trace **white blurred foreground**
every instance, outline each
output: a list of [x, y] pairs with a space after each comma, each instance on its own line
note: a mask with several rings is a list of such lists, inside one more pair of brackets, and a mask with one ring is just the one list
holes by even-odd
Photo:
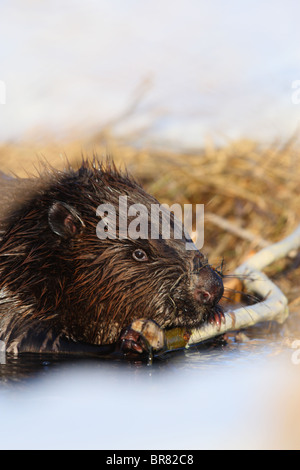
[[275, 448], [300, 448], [300, 413], [299, 409], [300, 365], [293, 365], [289, 355], [271, 357], [253, 361], [233, 359], [221, 361], [208, 369], [199, 365], [198, 360], [194, 361], [192, 353], [186, 353], [184, 363], [170, 363], [162, 368], [92, 363], [52, 371], [43, 378], [28, 383], [20, 389], [8, 387], [0, 389], [0, 410], [1, 416], [0, 449], [166, 449]]

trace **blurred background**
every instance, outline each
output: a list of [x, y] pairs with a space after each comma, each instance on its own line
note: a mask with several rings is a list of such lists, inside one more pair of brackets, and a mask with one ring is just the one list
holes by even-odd
[[[85, 0], [0, 0], [0, 171], [22, 175], [34, 171], [40, 158], [46, 158], [52, 165], [63, 168], [66, 155], [75, 167], [80, 164], [81, 156], [97, 152], [100, 157], [110, 154], [163, 203], [205, 203], [206, 214], [204, 251], [216, 267], [224, 260], [226, 274], [247, 257], [264, 246], [288, 235], [299, 223], [300, 189], [300, 157], [298, 137], [300, 114], [300, 31], [299, 26], [300, 4], [295, 0], [249, 1], [159, 0]], [[298, 255], [275, 265], [267, 271], [291, 300], [291, 318], [282, 330], [269, 326], [238, 343], [233, 340], [227, 348], [205, 354], [199, 349], [180, 354], [165, 364], [148, 368], [141, 365], [65, 364], [40, 358], [21, 360], [9, 359], [0, 368], [0, 413], [1, 417], [0, 448], [264, 448], [299, 448], [299, 366], [292, 362], [293, 341], [300, 337], [300, 293], [299, 289], [300, 259]]]
[[300, 6], [296, 0], [250, 1], [229, 0], [226, 5], [220, 0], [208, 2], [199, 0], [127, 1], [37, 0], [1, 0], [0, 63], [0, 79], [6, 83], [6, 105], [1, 107], [0, 136], [2, 142], [27, 138], [39, 141], [46, 137], [57, 138], [90, 135], [109, 125], [119, 135], [136, 132], [136, 142], [180, 145], [190, 148], [202, 146], [207, 137], [224, 144], [230, 139], [247, 138], [277, 140], [288, 138], [299, 128], [300, 107], [292, 103], [292, 83], [299, 78], [299, 33], [298, 21]]

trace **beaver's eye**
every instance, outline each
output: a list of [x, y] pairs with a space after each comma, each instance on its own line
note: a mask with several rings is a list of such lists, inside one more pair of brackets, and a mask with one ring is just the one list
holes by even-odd
[[137, 249], [133, 251], [132, 255], [135, 260], [140, 261], [148, 261], [148, 257], [145, 251], [141, 249]]

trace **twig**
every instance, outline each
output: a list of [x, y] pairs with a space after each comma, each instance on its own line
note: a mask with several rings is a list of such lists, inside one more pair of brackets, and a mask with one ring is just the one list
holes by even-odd
[[267, 298], [263, 301], [253, 305], [232, 310], [225, 313], [225, 322], [219, 327], [209, 324], [199, 329], [193, 330], [192, 334], [186, 346], [186, 347], [228, 332], [250, 327], [258, 323], [266, 321], [276, 321], [283, 324], [288, 315], [288, 302], [286, 298], [279, 288], [264, 274], [252, 269], [246, 270], [239, 271], [239, 275], [242, 273], [250, 278], [245, 283], [248, 289], [255, 293]]
[[265, 300], [254, 305], [236, 309], [225, 313], [225, 322], [219, 327], [212, 325], [206, 325], [201, 328], [193, 330], [188, 342], [186, 345], [187, 348], [192, 345], [225, 333], [252, 326], [257, 323], [267, 321], [275, 321], [279, 323], [283, 323], [289, 314], [287, 299], [281, 291], [261, 270], [265, 268], [274, 262], [286, 256], [292, 251], [300, 249], [300, 224], [295, 231], [288, 237], [283, 240], [260, 251], [235, 270], [234, 275], [246, 278], [245, 285], [248, 290], [263, 297]]
[[255, 235], [248, 230], [244, 229], [240, 227], [236, 224], [225, 219], [215, 214], [211, 213], [206, 213], [206, 219], [210, 222], [240, 238], [247, 240], [253, 243], [262, 248], [264, 248], [270, 245], [270, 243], [260, 237]]

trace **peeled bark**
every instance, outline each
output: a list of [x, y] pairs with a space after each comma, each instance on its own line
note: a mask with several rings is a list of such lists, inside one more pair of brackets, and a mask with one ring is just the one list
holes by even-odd
[[219, 327], [215, 325], [206, 325], [201, 328], [193, 330], [190, 338], [186, 345], [187, 348], [192, 345], [228, 332], [250, 327], [258, 323], [268, 321], [275, 321], [279, 323], [283, 323], [289, 315], [288, 304], [287, 299], [280, 289], [261, 271], [268, 266], [291, 253], [295, 250], [299, 250], [300, 246], [300, 224], [295, 231], [288, 237], [279, 242], [265, 248], [260, 251], [236, 269], [234, 275], [243, 279], [247, 291], [260, 295], [264, 300], [256, 304], [250, 306], [234, 309], [225, 313], [225, 322]]

